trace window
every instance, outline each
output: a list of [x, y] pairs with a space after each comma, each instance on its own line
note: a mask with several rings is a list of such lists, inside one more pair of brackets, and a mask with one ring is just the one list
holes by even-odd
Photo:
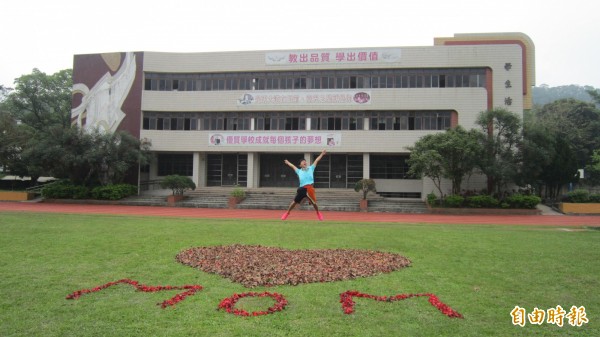
[[327, 122], [328, 126], [328, 130], [341, 130], [342, 119], [339, 117], [328, 117]]
[[370, 155], [370, 177], [374, 179], [415, 179], [415, 177], [408, 175], [409, 166], [407, 162], [409, 155]]
[[168, 91], [177, 90], [181, 91], [246, 90], [284, 90], [319, 89], [389, 88], [472, 87], [484, 87], [486, 82], [486, 70], [482, 68], [464, 68], [418, 69], [390, 69], [322, 70], [287, 72], [266, 72], [256, 73], [252, 72], [226, 73], [193, 73], [185, 74], [145, 73], [144, 90]]
[[[449, 111], [373, 111], [368, 114], [370, 126], [370, 130], [445, 130], [450, 128], [451, 112]], [[357, 121], [357, 126], [360, 130], [359, 122], [362, 127], [362, 125], [360, 117]]]
[[305, 78], [296, 78], [294, 84], [294, 89], [306, 89], [307, 85], [306, 86], [307, 79]]
[[311, 130], [321, 130], [321, 120], [319, 117], [315, 116], [313, 117], [311, 117]]
[[299, 118], [295, 117], [297, 118], [286, 118], [285, 121], [285, 130], [298, 130], [299, 128]]
[[161, 176], [174, 175], [174, 174], [186, 176], [193, 176], [193, 154], [160, 154], [157, 156], [158, 170], [158, 175]]
[[446, 87], [446, 76], [444, 75], [439, 75], [439, 87], [442, 88]]

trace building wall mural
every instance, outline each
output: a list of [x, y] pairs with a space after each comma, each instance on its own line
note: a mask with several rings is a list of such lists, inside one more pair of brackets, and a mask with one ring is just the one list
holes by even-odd
[[71, 123], [86, 129], [97, 129], [103, 132], [114, 132], [118, 130], [126, 130], [136, 137], [139, 137], [140, 129], [141, 107], [142, 69], [143, 53], [115, 53], [80, 55], [76, 55], [74, 59], [73, 76], [73, 96], [71, 116]]

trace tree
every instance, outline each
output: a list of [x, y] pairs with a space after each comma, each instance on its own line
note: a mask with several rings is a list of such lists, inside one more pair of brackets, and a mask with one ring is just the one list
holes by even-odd
[[13, 88], [9, 88], [3, 85], [0, 85], [0, 102], [2, 102], [8, 95], [12, 89]]
[[[56, 178], [66, 178], [78, 185], [92, 186], [122, 183], [128, 170], [148, 163], [150, 159], [149, 143], [142, 143], [134, 137], [124, 131], [117, 132], [113, 134], [105, 133], [94, 130], [90, 132], [73, 127], [64, 129], [56, 127], [40, 135], [34, 144], [30, 144], [22, 155], [30, 165], [36, 164], [51, 173]], [[29, 171], [34, 171], [30, 166]]]
[[463, 128], [459, 126], [444, 132], [424, 136], [416, 142], [414, 146], [408, 148], [411, 152], [408, 164], [410, 165], [409, 174], [413, 174], [421, 177], [424, 176], [431, 178], [441, 195], [445, 195], [441, 188], [441, 178], [451, 179], [452, 185], [452, 194], [460, 194], [462, 181], [464, 177], [472, 173], [481, 150], [479, 139], [479, 135], [474, 131], [467, 131]]
[[534, 186], [539, 196], [552, 199], [556, 198], [565, 184], [577, 181], [578, 166], [573, 144], [564, 136], [563, 131], [557, 129], [555, 124], [539, 119], [533, 111], [525, 115], [523, 131], [523, 139], [521, 147], [522, 161], [521, 170], [517, 182], [522, 186], [529, 185]]
[[52, 75], [47, 75], [34, 68], [32, 74], [24, 75], [16, 79], [15, 84], [15, 90], [8, 95], [3, 103], [12, 116], [21, 123], [39, 131], [43, 130], [54, 125], [59, 125], [65, 128], [70, 126], [70, 118], [72, 90], [72, 71], [69, 69], [60, 71]]
[[24, 75], [15, 80], [15, 89], [4, 88], [3, 93], [4, 97], [0, 102], [0, 132], [2, 139], [0, 162], [8, 172], [15, 175], [31, 177], [32, 184], [36, 184], [39, 175], [49, 175], [50, 169], [48, 165], [56, 163], [56, 157], [46, 156], [50, 151], [37, 142], [42, 142], [56, 136], [56, 132], [61, 133], [59, 129], [70, 128], [71, 92], [72, 85], [71, 70], [64, 70], [51, 75], [46, 75], [35, 68], [31, 74]]
[[563, 186], [569, 183], [576, 182], [578, 179], [578, 167], [575, 154], [567, 140], [559, 135], [557, 135], [553, 142], [554, 150], [552, 159], [549, 165], [543, 166], [543, 171], [541, 177], [546, 186], [545, 197], [553, 199], [559, 196]]
[[593, 89], [591, 88], [585, 91], [590, 95], [590, 96], [595, 103], [596, 105], [600, 105], [600, 89]]
[[6, 111], [2, 110], [0, 105], [0, 167], [2, 167], [5, 172], [10, 172], [13, 165], [19, 158], [19, 155], [28, 138], [26, 130], [22, 130], [15, 119]]
[[600, 112], [593, 103], [584, 102], [573, 99], [562, 99], [545, 105], [536, 112], [536, 123], [544, 124], [549, 131], [558, 133], [558, 137], [564, 138], [575, 153], [575, 159], [579, 168], [583, 168], [590, 162], [593, 151], [600, 148]]
[[430, 137], [426, 136], [416, 142], [414, 146], [409, 148], [411, 152], [408, 162], [410, 166], [408, 173], [420, 177], [424, 176], [430, 178], [435, 186], [438, 190], [440, 196], [444, 195], [441, 186], [443, 175], [444, 177], [442, 163], [444, 160], [443, 156], [432, 146], [436, 141]]
[[600, 150], [595, 150], [592, 155], [590, 163], [586, 166], [584, 171], [585, 173], [585, 180], [587, 184], [592, 186], [596, 186], [600, 185]]
[[543, 83], [542, 85], [532, 88], [533, 102], [536, 105], [544, 105], [561, 99], [570, 98], [588, 102], [591, 102], [590, 96], [587, 91], [594, 89], [590, 86], [568, 85], [564, 85], [555, 87], [551, 87]]
[[34, 184], [40, 175], [49, 175], [58, 178], [67, 178], [75, 184], [90, 186], [102, 184], [115, 184], [123, 182], [128, 171], [148, 163], [150, 159], [149, 143], [143, 143], [126, 132], [102, 133], [96, 130], [82, 130], [70, 123], [72, 79], [70, 69], [60, 71], [52, 75], [47, 75], [34, 68], [32, 74], [22, 76], [15, 81], [16, 87], [0, 105], [0, 164], [8, 168], [11, 173], [20, 176], [29, 176]]
[[109, 184], [122, 183], [126, 177], [126, 173], [132, 168], [136, 169], [149, 163], [152, 157], [151, 153], [149, 149], [151, 145], [149, 142], [142, 142], [127, 132], [123, 131], [118, 131], [112, 134], [100, 133], [94, 133], [98, 144], [96, 145], [98, 162], [99, 163], [98, 180], [103, 184]]
[[556, 137], [555, 133], [542, 123], [537, 123], [534, 112], [527, 112], [524, 114], [523, 131], [523, 138], [520, 145], [521, 165], [520, 171], [516, 178], [516, 183], [520, 186], [531, 186], [541, 197], [541, 192], [545, 186], [546, 182], [541, 178], [547, 166], [551, 165], [554, 159], [554, 141]]
[[354, 189], [357, 192], [362, 192], [362, 200], [366, 200], [369, 192], [376, 192], [376, 184], [374, 180], [372, 179], [362, 179], [357, 182], [356, 183]]
[[519, 167], [519, 162], [518, 149], [521, 139], [521, 120], [519, 116], [503, 108], [498, 108], [481, 112], [476, 123], [480, 128], [483, 151], [478, 164], [479, 169], [487, 176], [487, 188], [489, 194], [500, 193], [502, 189], [507, 183], [515, 181]]

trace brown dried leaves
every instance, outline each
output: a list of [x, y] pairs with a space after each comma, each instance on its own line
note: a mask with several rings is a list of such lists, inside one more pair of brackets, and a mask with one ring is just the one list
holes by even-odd
[[201, 270], [210, 273], [218, 274], [242, 285], [249, 288], [260, 286], [289, 285], [297, 285], [301, 283], [328, 282], [371, 276], [382, 273], [388, 273], [410, 265], [410, 260], [397, 254], [374, 251], [345, 249], [301, 250], [290, 250], [274, 247], [252, 246], [235, 244], [227, 246], [197, 247], [182, 251], [176, 256], [176, 260], [181, 263]]

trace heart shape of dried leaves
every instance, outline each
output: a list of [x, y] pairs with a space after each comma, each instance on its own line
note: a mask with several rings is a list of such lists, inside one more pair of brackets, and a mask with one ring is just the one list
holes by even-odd
[[226, 246], [199, 247], [183, 250], [176, 256], [176, 260], [181, 263], [201, 270], [206, 272], [220, 275], [249, 288], [260, 286], [291, 285], [297, 285], [303, 283], [328, 282], [372, 276], [382, 273], [388, 273], [410, 265], [410, 260], [398, 254], [374, 251], [347, 249], [297, 250], [290, 250], [281, 248], [235, 244]]

